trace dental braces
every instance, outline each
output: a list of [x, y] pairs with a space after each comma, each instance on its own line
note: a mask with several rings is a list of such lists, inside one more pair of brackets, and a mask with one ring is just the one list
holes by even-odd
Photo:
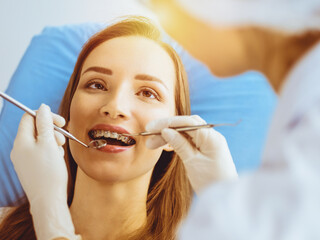
[[101, 138], [110, 138], [121, 141], [126, 144], [130, 145], [134, 143], [135, 141], [135, 140], [131, 138], [120, 133], [110, 131], [106, 130], [93, 130], [89, 132], [91, 137], [96, 139]]

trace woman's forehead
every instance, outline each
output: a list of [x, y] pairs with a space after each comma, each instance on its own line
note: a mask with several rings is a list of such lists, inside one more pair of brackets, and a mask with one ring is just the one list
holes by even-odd
[[140, 66], [141, 68], [145, 67], [145, 68], [153, 66], [153, 69], [159, 69], [163, 68], [167, 71], [174, 70], [174, 65], [173, 61], [170, 56], [164, 48], [154, 41], [143, 37], [137, 36], [130, 36], [128, 37], [120, 37], [109, 40], [104, 42], [92, 50], [87, 57], [84, 62], [84, 69], [86, 65], [99, 64], [107, 64], [111, 65], [130, 63], [130, 65], [125, 67], [135, 67]]
[[165, 81], [169, 80], [175, 82], [176, 75], [175, 72], [175, 67], [173, 61], [167, 51], [158, 43], [148, 38], [137, 36], [130, 36], [126, 37], [118, 37], [104, 42], [92, 50], [85, 60], [82, 68], [81, 75], [90, 67], [102, 67], [110, 70], [114, 74], [118, 72], [123, 72], [123, 71], [135, 73], [153, 75], [158, 78]]

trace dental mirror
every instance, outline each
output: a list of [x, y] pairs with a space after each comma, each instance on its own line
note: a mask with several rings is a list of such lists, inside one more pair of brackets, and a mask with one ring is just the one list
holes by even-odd
[[107, 145], [107, 141], [103, 139], [98, 139], [96, 140], [92, 140], [88, 145], [88, 147], [92, 148], [99, 149]]

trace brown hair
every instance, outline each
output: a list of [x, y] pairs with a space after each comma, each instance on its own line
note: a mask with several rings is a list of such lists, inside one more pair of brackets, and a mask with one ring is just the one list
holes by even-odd
[[[180, 158], [173, 152], [165, 152], [164, 150], [153, 171], [149, 187], [147, 201], [147, 222], [143, 228], [138, 230], [130, 236], [126, 236], [125, 239], [164, 239], [166, 240], [175, 239], [178, 226], [181, 221], [186, 215], [190, 205], [193, 193], [182, 162]], [[70, 104], [78, 84], [80, 75], [84, 61], [91, 51], [105, 41], [118, 37], [129, 36], [141, 36], [152, 40], [159, 44], [170, 56], [174, 63], [176, 72], [176, 86], [175, 93], [176, 115], [190, 115], [190, 105], [188, 84], [185, 72], [183, 66], [179, 57], [172, 47], [162, 41], [160, 31], [147, 19], [143, 17], [131, 17], [110, 26], [91, 37], [84, 46], [80, 53], [60, 106], [60, 114], [69, 122]], [[27, 200], [23, 204], [18, 207], [10, 214], [6, 218], [0, 226], [0, 239], [35, 239], [31, 216], [29, 212], [29, 204]], [[69, 175], [68, 188], [68, 205], [72, 203], [77, 166], [71, 155], [67, 141], [65, 145], [65, 157]]]

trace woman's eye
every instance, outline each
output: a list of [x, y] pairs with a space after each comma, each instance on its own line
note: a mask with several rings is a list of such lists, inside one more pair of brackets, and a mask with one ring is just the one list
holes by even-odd
[[151, 99], [155, 99], [159, 100], [159, 98], [158, 94], [154, 91], [150, 89], [144, 89], [142, 90], [137, 94], [143, 97]]
[[92, 89], [103, 90], [103, 91], [107, 90], [105, 86], [101, 83], [97, 82], [89, 82], [86, 87], [90, 89]]

